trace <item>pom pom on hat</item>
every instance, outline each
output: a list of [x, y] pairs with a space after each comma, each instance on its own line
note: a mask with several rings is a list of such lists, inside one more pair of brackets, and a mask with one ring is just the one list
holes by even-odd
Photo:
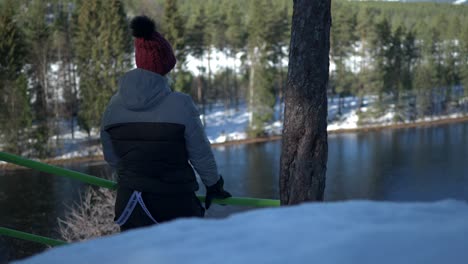
[[150, 39], [155, 31], [155, 24], [153, 20], [146, 16], [137, 16], [131, 20], [130, 27], [132, 30], [132, 35], [137, 38], [141, 38]]
[[170, 43], [160, 34], [156, 31], [154, 21], [145, 16], [138, 16], [133, 18], [130, 24], [130, 28], [132, 29], [132, 34], [135, 38], [134, 44], [135, 46], [135, 58], [137, 67], [163, 75], [165, 75], [173, 69], [176, 63], [176, 59]]

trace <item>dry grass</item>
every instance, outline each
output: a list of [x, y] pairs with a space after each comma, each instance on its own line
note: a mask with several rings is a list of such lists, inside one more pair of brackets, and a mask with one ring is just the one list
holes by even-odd
[[114, 222], [114, 211], [115, 191], [103, 188], [93, 188], [89, 187], [81, 198], [79, 203], [70, 208], [69, 214], [63, 219], [58, 218], [59, 226], [59, 231], [63, 239], [69, 242], [81, 241], [97, 237], [114, 234], [119, 232], [119, 227]]

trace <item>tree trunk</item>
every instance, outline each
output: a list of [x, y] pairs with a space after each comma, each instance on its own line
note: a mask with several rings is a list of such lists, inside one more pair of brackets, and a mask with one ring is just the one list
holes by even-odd
[[205, 98], [203, 90], [202, 78], [201, 73], [198, 77], [197, 83], [198, 85], [198, 91], [197, 95], [198, 99], [198, 104], [199, 102], [202, 106], [202, 114], [203, 116], [202, 121], [204, 128], [205, 126], [205, 102], [204, 98]]
[[239, 110], [239, 89], [237, 79], [238, 78], [237, 71], [237, 67], [234, 63], [234, 68], [233, 72], [234, 76], [234, 96], [235, 106], [236, 114]]
[[282, 205], [296, 204], [305, 201], [318, 201], [323, 200], [324, 194], [326, 169], [328, 149], [327, 140], [327, 96], [326, 91], [329, 75], [329, 58], [331, 17], [330, 10], [331, 0], [325, 0], [310, 1], [306, 0], [294, 0], [294, 6], [288, 70], [288, 81], [285, 93], [285, 119], [283, 131], [280, 177], [280, 196]]
[[338, 93], [338, 112], [337, 110], [338, 117], [341, 117], [342, 115], [342, 105], [343, 107], [342, 93], [340, 93], [342, 92]]
[[284, 111], [283, 110], [283, 100], [284, 82], [284, 78], [282, 60], [282, 56], [279, 61], [280, 82], [279, 87], [278, 98], [280, 110], [279, 119], [281, 122], [283, 119], [283, 115]]
[[250, 113], [249, 114], [249, 127], [252, 127], [253, 123], [253, 115], [254, 109], [253, 104], [254, 92], [254, 88], [255, 68], [255, 64], [256, 62], [254, 57], [256, 52], [252, 51], [250, 56], [251, 60], [250, 70], [249, 75], [249, 79], [248, 94], [249, 92], [248, 99], [248, 108]]
[[228, 66], [226, 64], [225, 69], [225, 74], [223, 75], [224, 79], [224, 86], [225, 84], [223, 91], [224, 111], [225, 110], [224, 118], [229, 115], [230, 117], [230, 109], [232, 106], [232, 92], [229, 77], [230, 74]]
[[77, 77], [77, 75], [74, 60], [70, 65], [71, 75], [72, 79], [71, 79], [73, 95], [72, 112], [72, 123], [71, 121], [72, 129], [72, 139], [74, 139], [74, 120], [78, 115], [79, 102], [78, 97]]

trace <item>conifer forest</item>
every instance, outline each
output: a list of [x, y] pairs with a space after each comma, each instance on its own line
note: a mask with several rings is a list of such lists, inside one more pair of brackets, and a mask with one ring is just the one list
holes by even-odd
[[[134, 16], [144, 14], [155, 20], [158, 29], [169, 41], [175, 50], [177, 61], [176, 68], [168, 75], [173, 90], [190, 94], [198, 106], [202, 115], [214, 104], [222, 104], [228, 109], [235, 109], [244, 103], [252, 113], [248, 131], [251, 136], [262, 135], [263, 124], [273, 118], [274, 106], [283, 102], [283, 93], [287, 78], [290, 33], [293, 1], [287, 0], [61, 0], [0, 0], [0, 147], [6, 151], [30, 157], [47, 158], [62, 139], [58, 135], [58, 126], [66, 121], [72, 134], [77, 125], [88, 133], [99, 128], [101, 116], [110, 98], [117, 90], [119, 76], [134, 67], [133, 41], [127, 22]], [[374, 98], [367, 111], [358, 113], [362, 119], [381, 117], [390, 106], [395, 111], [394, 120], [414, 120], [424, 117], [468, 112], [468, 5], [425, 3], [369, 2], [334, 0], [332, 4], [332, 18], [330, 60], [330, 79], [327, 92], [329, 100], [334, 100], [339, 106], [337, 118], [348, 97], [358, 98], [359, 103], [365, 107], [365, 98]], [[192, 67], [194, 61], [202, 62], [196, 68]]]

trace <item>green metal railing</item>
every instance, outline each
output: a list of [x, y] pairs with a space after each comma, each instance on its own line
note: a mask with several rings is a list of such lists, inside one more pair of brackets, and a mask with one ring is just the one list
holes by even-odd
[[[83, 173], [74, 171], [51, 165], [28, 159], [15, 155], [3, 152], [0, 152], [0, 160], [39, 171], [59, 176], [71, 178], [97, 186], [107, 188], [113, 190], [117, 189], [117, 183], [113, 181], [100, 178]], [[239, 197], [232, 197], [225, 199], [214, 199], [213, 203], [228, 205], [262, 207], [273, 207], [280, 206], [280, 201], [271, 199], [263, 199]], [[44, 244], [52, 246], [67, 244], [67, 242], [63, 241], [35, 235], [7, 228], [0, 227], [0, 235], [12, 237]], [[202, 202], [206, 201], [204, 196], [197, 196]]]
[[27, 233], [12, 229], [1, 227], [0, 228], [0, 235], [8, 236], [11, 237], [24, 240], [35, 242], [51, 246], [59, 246], [63, 245], [68, 244], [67, 242], [63, 241], [36, 235]]

